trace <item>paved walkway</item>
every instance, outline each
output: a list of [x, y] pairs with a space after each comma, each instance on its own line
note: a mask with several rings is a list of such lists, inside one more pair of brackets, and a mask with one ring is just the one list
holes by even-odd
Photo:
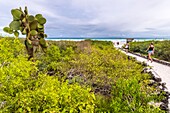
[[162, 82], [165, 82], [166, 84], [166, 86], [169, 92], [170, 92], [170, 66], [167, 66], [156, 62], [152, 62], [152, 63], [146, 59], [138, 56], [136, 55], [130, 54], [132, 53], [128, 53], [126, 54], [136, 58], [138, 61], [145, 62], [150, 66], [151, 66], [154, 71], [159, 75], [162, 80]]
[[[153, 61], [152, 63], [146, 59], [142, 57], [129, 53], [125, 53], [124, 51], [121, 51], [128, 55], [134, 57], [139, 61], [147, 63], [150, 67], [151, 66], [155, 73], [159, 76], [160, 76], [161, 80], [162, 78], [162, 83], [166, 83], [167, 91], [170, 92], [170, 66], [167, 66]], [[121, 48], [123, 44], [119, 46], [118, 45], [114, 45], [114, 47], [118, 48], [117, 49]], [[170, 110], [170, 98], [169, 100], [169, 105], [168, 106]]]
[[[150, 66], [151, 66], [153, 70], [158, 74], [156, 75], [159, 75], [162, 80], [162, 83], [166, 83], [167, 90], [170, 92], [170, 66], [167, 66], [156, 62], [152, 62], [152, 64], [150, 61], [146, 61], [148, 60], [144, 58], [130, 53], [128, 53], [126, 54], [136, 58], [138, 61], [145, 62]], [[122, 45], [121, 46], [114, 45], [118, 50]], [[123, 52], [125, 53], [126, 52], [122, 51]]]
[[[158, 74], [156, 75], [159, 75], [162, 80], [162, 83], [166, 83], [166, 86], [169, 93], [170, 91], [170, 66], [167, 66], [156, 62], [152, 62], [152, 63], [146, 59], [130, 53], [127, 53], [127, 55], [134, 57], [139, 61], [144, 62], [145, 62], [150, 66], [151, 66], [153, 70]], [[169, 100], [169, 106], [168, 104], [170, 110], [170, 98]]]

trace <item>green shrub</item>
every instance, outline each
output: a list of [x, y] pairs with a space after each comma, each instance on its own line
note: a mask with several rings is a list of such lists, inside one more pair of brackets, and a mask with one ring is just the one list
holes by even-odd
[[[94, 103], [95, 97], [92, 91], [90, 94], [91, 89], [86, 87], [83, 87], [78, 84], [73, 84], [69, 85], [68, 82], [63, 82], [59, 81], [57, 77], [53, 77], [42, 74], [38, 74], [37, 63], [38, 62], [33, 62], [27, 61], [26, 57], [20, 53], [22, 48], [22, 44], [18, 42], [18, 40], [17, 39], [13, 40], [9, 40], [5, 41], [7, 39], [3, 39], [1, 40], [0, 41], [1, 49], [5, 49], [3, 48], [8, 46], [7, 51], [1, 51], [1, 56], [5, 56], [6, 57], [1, 57], [1, 62], [0, 63], [3, 64], [3, 62], [7, 61], [9, 62], [5, 65], [1, 65], [0, 74], [1, 75], [0, 80], [0, 103], [6, 102], [5, 103], [1, 108], [0, 112], [8, 112], [10, 113], [15, 111], [16, 112], [55, 112], [81, 112], [94, 111]], [[55, 59], [55, 57], [59, 54], [53, 54]], [[13, 46], [9, 45], [13, 43]], [[69, 48], [68, 51], [70, 51]]]
[[16, 96], [10, 98], [8, 97], [7, 103], [6, 107], [1, 111], [6, 112], [10, 112], [14, 111], [23, 113], [24, 112], [70, 112], [74, 113], [83, 112], [94, 111], [94, 105], [95, 97], [93, 93], [90, 93], [90, 88], [81, 87], [80, 85], [76, 84], [70, 85], [66, 82], [61, 83], [61, 82], [56, 79], [58, 78], [42, 75], [38, 75], [41, 77], [39, 77], [35, 80], [30, 80], [28, 83], [30, 86], [26, 89], [17, 93], [16, 92]]
[[131, 42], [130, 45], [130, 51], [136, 52], [146, 55], [147, 53], [147, 51], [146, 51], [150, 43], [153, 42], [155, 47], [154, 57], [155, 57], [162, 60], [169, 61], [170, 61], [170, 50], [169, 52], [170, 48], [170, 41], [168, 40], [164, 40], [166, 41], [153, 41], [137, 42]]
[[27, 60], [24, 45], [17, 39], [10, 39], [2, 38], [0, 41], [0, 90], [0, 112], [5, 112], [9, 113], [14, 112], [63, 112], [81, 113], [104, 112], [140, 112], [138, 113], [146, 112], [153, 113], [164, 112], [157, 108], [153, 107], [147, 104], [149, 102], [154, 100], [155, 101], [159, 100], [160, 96], [154, 95], [155, 88], [147, 86], [149, 78], [149, 74], [141, 74], [143, 67], [142, 65], [133, 60], [128, 60], [127, 56], [114, 48], [113, 47], [112, 43], [99, 41], [71, 42], [49, 42], [49, 47], [45, 55], [36, 55], [36, 61], [32, 62]]

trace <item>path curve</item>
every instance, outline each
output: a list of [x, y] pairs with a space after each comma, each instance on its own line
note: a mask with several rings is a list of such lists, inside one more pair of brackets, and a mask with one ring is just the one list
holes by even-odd
[[[152, 63], [146, 59], [142, 57], [135, 55], [131, 53], [125, 53], [123, 50], [124, 53], [130, 56], [135, 57], [138, 61], [147, 63], [150, 67], [151, 66], [155, 73], [156, 71], [157, 75], [159, 75], [162, 80], [162, 83], [166, 83], [167, 91], [170, 92], [170, 66], [169, 66], [155, 62], [152, 62]], [[170, 107], [170, 103], [168, 105], [169, 109]], [[170, 102], [170, 98], [169, 101]]]
[[155, 62], [153, 61], [152, 63], [146, 59], [136, 55], [129, 53], [126, 54], [133, 57], [134, 57], [139, 61], [147, 63], [150, 67], [151, 66], [154, 71], [161, 77], [163, 83], [164, 81], [166, 84], [167, 89], [170, 93], [170, 66], [169, 66]]
[[118, 45], [114, 45], [113, 43], [113, 46], [124, 53], [130, 56], [135, 57], [138, 61], [147, 63], [150, 67], [151, 66], [154, 71], [159, 75], [162, 80], [162, 82], [166, 83], [167, 90], [170, 92], [170, 66], [166, 65], [156, 62], [155, 61], [151, 63], [152, 62], [147, 61], [147, 59], [133, 54], [131, 53], [127, 53], [124, 51], [120, 50], [122, 48], [123, 44], [119, 46]]

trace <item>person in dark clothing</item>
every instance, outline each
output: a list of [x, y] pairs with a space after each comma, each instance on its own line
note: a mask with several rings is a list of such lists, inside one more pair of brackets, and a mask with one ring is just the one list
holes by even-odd
[[129, 49], [129, 43], [126, 43], [125, 48], [126, 53], [128, 53]]
[[152, 61], [151, 62], [152, 64], [153, 60], [151, 56], [152, 55], [154, 54], [154, 46], [152, 41], [147, 49], [148, 55], [148, 60]]

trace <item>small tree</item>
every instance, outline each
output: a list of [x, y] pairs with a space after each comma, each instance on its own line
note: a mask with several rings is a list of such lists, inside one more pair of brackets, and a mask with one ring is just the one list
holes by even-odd
[[13, 9], [12, 8], [11, 13], [13, 17], [13, 21], [9, 24], [9, 27], [4, 27], [4, 31], [10, 34], [14, 34], [17, 38], [19, 35], [19, 31], [23, 34], [21, 35], [26, 35], [25, 44], [26, 48], [28, 52], [29, 57], [28, 60], [34, 56], [34, 54], [39, 46], [41, 47], [44, 52], [46, 52], [47, 46], [47, 44], [44, 38], [48, 36], [44, 33], [44, 24], [46, 23], [46, 19], [41, 15], [43, 14], [36, 14], [35, 16], [31, 15], [28, 14], [28, 11], [26, 6], [24, 11], [22, 11], [21, 7], [18, 9]]

